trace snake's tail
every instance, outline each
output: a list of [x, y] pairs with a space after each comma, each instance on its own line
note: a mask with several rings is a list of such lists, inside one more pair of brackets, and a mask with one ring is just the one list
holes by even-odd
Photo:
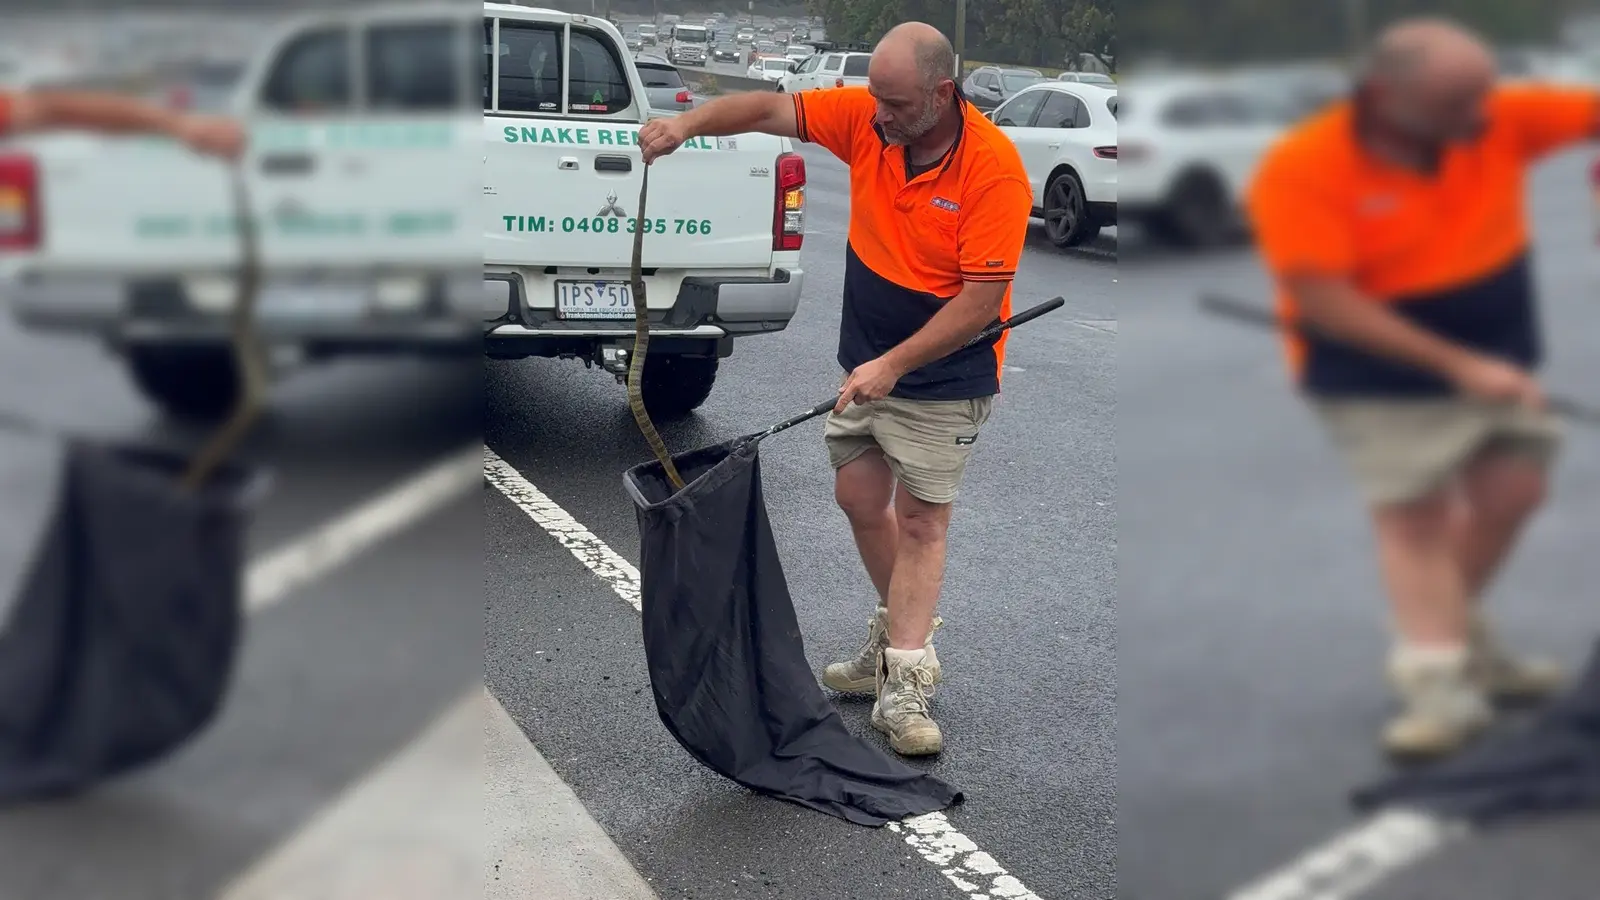
[[631, 276], [635, 305], [636, 338], [628, 374], [628, 392], [630, 408], [641, 431], [667, 476], [675, 491], [682, 491], [685, 484], [650, 417], [643, 401], [642, 388], [643, 371], [649, 344], [648, 305], [642, 271], [642, 248], [648, 187], [649, 165], [643, 169], [631, 264]]
[[204, 484], [246, 436], [261, 412], [268, 387], [267, 368], [255, 329], [255, 309], [261, 276], [257, 235], [247, 186], [241, 164], [234, 163], [232, 174], [234, 200], [240, 228], [241, 258], [236, 302], [232, 322], [232, 346], [237, 374], [240, 380], [240, 396], [230, 416], [216, 431], [191, 461], [182, 479], [183, 489], [193, 492]]

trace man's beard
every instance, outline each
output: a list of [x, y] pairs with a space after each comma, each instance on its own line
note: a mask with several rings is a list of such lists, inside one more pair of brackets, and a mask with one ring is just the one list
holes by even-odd
[[935, 102], [930, 101], [921, 115], [911, 125], [902, 127], [898, 126], [893, 130], [888, 128], [884, 129], [885, 136], [891, 144], [904, 146], [915, 142], [930, 132], [938, 122], [940, 111], [939, 105]]

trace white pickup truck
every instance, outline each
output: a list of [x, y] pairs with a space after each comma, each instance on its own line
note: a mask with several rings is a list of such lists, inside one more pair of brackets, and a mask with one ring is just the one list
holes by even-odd
[[[633, 341], [635, 314], [629, 276], [642, 166], [636, 139], [640, 125], [655, 114], [620, 32], [603, 18], [506, 4], [485, 4], [486, 83], [484, 103], [484, 205], [485, 354], [493, 358], [560, 357], [598, 364], [624, 382]], [[783, 330], [799, 308], [806, 166], [787, 139], [748, 133], [734, 137], [696, 139], [652, 166], [642, 259], [652, 337], [641, 389], [651, 416], [668, 419], [687, 414], [708, 398], [720, 359], [731, 354], [734, 338]]]
[[[231, 110], [246, 121], [252, 144], [243, 163], [260, 241], [263, 290], [257, 305], [262, 336], [279, 357], [315, 358], [348, 353], [479, 353], [482, 235], [477, 223], [483, 176], [477, 159], [480, 26], [474, 9], [451, 5], [396, 4], [316, 13], [286, 22], [242, 72]], [[241, 249], [229, 174], [225, 166], [164, 140], [51, 134], [0, 144], [0, 294], [23, 327], [96, 337], [125, 357], [133, 379], [146, 395], [173, 414], [210, 418], [227, 411], [238, 392], [227, 337]]]

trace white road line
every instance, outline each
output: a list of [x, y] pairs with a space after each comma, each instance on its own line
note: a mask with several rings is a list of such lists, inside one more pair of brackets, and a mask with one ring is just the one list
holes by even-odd
[[938, 867], [943, 875], [973, 900], [1041, 900], [997, 863], [995, 859], [954, 828], [942, 811], [888, 824], [888, 828], [903, 835], [906, 841], [927, 861]]
[[1426, 857], [1468, 833], [1466, 827], [1413, 811], [1391, 810], [1308, 851], [1287, 866], [1229, 894], [1228, 900], [1353, 900], [1388, 877]]
[[489, 449], [484, 448], [482, 463], [485, 477], [544, 530], [553, 536], [581, 562], [611, 587], [620, 597], [637, 611], [642, 611], [638, 570], [528, 481], [514, 468]]
[[[485, 447], [483, 465], [487, 479], [635, 609], [641, 611], [639, 571], [588, 530], [495, 453]], [[942, 812], [908, 818], [888, 825], [972, 900], [1041, 900], [971, 840], [957, 831]]]
[[250, 565], [246, 578], [246, 609], [253, 614], [276, 604], [298, 589], [314, 581], [369, 548], [462, 496], [481, 483], [478, 468], [483, 449], [476, 443], [434, 465], [396, 487], [329, 522]]

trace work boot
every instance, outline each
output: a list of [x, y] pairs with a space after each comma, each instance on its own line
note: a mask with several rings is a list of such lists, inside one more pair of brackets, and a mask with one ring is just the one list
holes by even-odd
[[934, 755], [942, 750], [942, 733], [930, 714], [929, 692], [935, 683], [930, 650], [924, 649], [908, 651], [884, 648], [876, 679], [877, 699], [870, 714], [873, 727], [888, 735], [891, 746], [897, 753], [908, 756]]
[[1442, 651], [1399, 648], [1389, 664], [1389, 680], [1398, 692], [1403, 706], [1402, 712], [1388, 724], [1383, 735], [1384, 748], [1395, 757], [1419, 760], [1436, 758], [1454, 753], [1480, 734], [1492, 722], [1493, 713], [1483, 690], [1471, 677], [1471, 659], [1467, 650]]
[[[881, 652], [888, 646], [888, 610], [880, 604], [869, 624], [869, 635], [855, 657], [847, 661], [832, 663], [825, 668], [822, 679], [824, 685], [839, 693], [872, 696], [876, 690], [876, 682]], [[928, 652], [935, 685], [941, 681], [941, 668], [931, 643], [933, 634], [943, 625], [942, 618], [935, 617], [924, 647]], [[929, 697], [934, 692], [930, 688]]]
[[1491, 701], [1506, 704], [1527, 704], [1542, 701], [1562, 688], [1564, 680], [1561, 667], [1547, 660], [1514, 658], [1500, 645], [1487, 623], [1480, 617], [1474, 616], [1471, 630], [1472, 677]]

